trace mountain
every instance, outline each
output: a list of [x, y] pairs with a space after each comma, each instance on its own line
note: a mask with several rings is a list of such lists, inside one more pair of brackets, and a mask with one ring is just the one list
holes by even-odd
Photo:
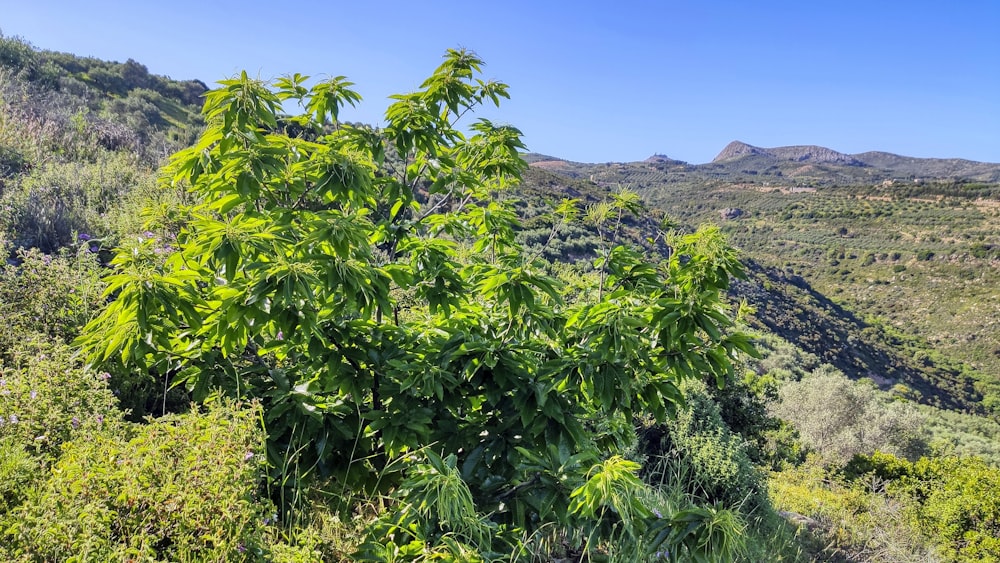
[[687, 228], [707, 222], [717, 223], [750, 263], [750, 283], [737, 285], [737, 294], [757, 307], [759, 324], [855, 378], [867, 378], [910, 399], [956, 410], [986, 411], [1000, 417], [1000, 230], [1000, 165], [957, 159], [914, 158], [883, 152], [847, 154], [814, 145], [764, 148], [737, 141], [729, 144], [712, 163], [690, 164], [658, 155], [636, 162], [583, 163], [535, 156], [524, 184], [552, 190], [560, 184], [553, 176], [563, 176], [562, 192], [594, 193], [584, 188], [589, 183], [607, 191], [627, 187], [639, 193], [649, 205]]
[[732, 141], [709, 164], [738, 166], [742, 172], [753, 171], [759, 174], [772, 167], [787, 167], [790, 163], [801, 164], [867, 167], [871, 176], [889, 178], [893, 177], [931, 179], [959, 179], [992, 182], [1000, 181], [1000, 164], [978, 162], [961, 159], [917, 158], [898, 155], [886, 152], [868, 152], [857, 154], [846, 154], [824, 147], [812, 145], [801, 145], [770, 148], [761, 148], [739, 141]]
[[995, 182], [1000, 181], [1000, 164], [979, 162], [955, 158], [948, 159], [936, 158], [918, 158], [902, 156], [885, 152], [872, 151], [853, 155], [858, 161], [867, 166], [893, 171], [901, 176], [919, 178], [963, 178], [980, 181]]
[[738, 141], [734, 141], [726, 146], [712, 162], [717, 163], [738, 159], [748, 155], [763, 155], [772, 157], [777, 160], [788, 160], [798, 162], [823, 163], [833, 163], [860, 166], [865, 164], [854, 157], [823, 147], [811, 145], [779, 147], [770, 149], [757, 147]]

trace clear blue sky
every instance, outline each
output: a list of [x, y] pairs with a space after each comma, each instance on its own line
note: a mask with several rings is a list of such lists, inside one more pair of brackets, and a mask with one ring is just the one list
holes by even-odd
[[321, 1], [273, 2], [210, 0], [195, 2], [0, 0], [0, 31], [22, 37], [40, 48], [120, 61], [133, 57], [154, 72], [178, 79], [198, 78], [209, 84], [245, 69], [266, 79], [288, 73], [348, 75], [366, 100], [345, 118], [378, 123], [389, 94], [413, 90], [438, 63], [446, 48], [462, 46], [476, 51], [487, 63], [485, 76], [509, 83], [513, 100], [487, 116], [520, 127], [531, 150], [574, 160], [592, 162], [640, 160], [656, 152], [694, 163], [708, 162], [732, 139], [766, 147], [813, 143], [849, 153], [879, 150], [920, 157], [957, 157], [1000, 163], [1000, 0], [913, 1], [634, 1], [472, 2]]

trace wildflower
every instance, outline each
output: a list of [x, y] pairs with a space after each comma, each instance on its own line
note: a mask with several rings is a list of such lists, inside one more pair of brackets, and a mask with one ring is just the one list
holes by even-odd
[[9, 417], [9, 422], [12, 424], [17, 424], [19, 423], [19, 419], [16, 414], [11, 414]]
[[243, 553], [244, 553], [248, 550], [247, 549], [243, 544], [239, 544], [237, 547], [238, 552]]
[[100, 372], [97, 377], [103, 381], [108, 381], [111, 377], [111, 375], [107, 372]]
[[29, 394], [30, 399], [32, 400], [36, 399], [37, 395], [37, 391], [35, 390], [31, 390]]
[[82, 242], [88, 241], [92, 238], [90, 234], [84, 233], [79, 233], [78, 236], [78, 240]]
[[652, 511], [655, 516], [659, 519], [662, 519], [663, 517], [662, 513], [658, 510], [657, 509], [653, 509]]
[[279, 330], [276, 336], [276, 339], [279, 340], [283, 340], [283, 331]]
[[80, 425], [80, 421], [78, 417], [74, 416], [71, 420], [71, 424], [74, 429], [78, 429]]
[[97, 415], [96, 418], [98, 424], [103, 424], [104, 419], [103, 415]]
[[99, 252], [99, 247], [96, 245], [91, 245], [90, 247], [89, 245], [88, 251], [91, 253], [95, 253]]
[[247, 452], [244, 457], [244, 461], [248, 461], [254, 457], [254, 453], [252, 452]]

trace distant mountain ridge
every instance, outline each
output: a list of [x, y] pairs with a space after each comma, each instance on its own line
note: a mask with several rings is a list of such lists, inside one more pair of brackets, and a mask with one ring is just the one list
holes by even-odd
[[[763, 181], [817, 185], [851, 185], [868, 184], [897, 179], [963, 181], [1000, 183], [1000, 163], [988, 163], [955, 158], [919, 158], [878, 151], [848, 154], [817, 145], [798, 145], [768, 148], [759, 147], [740, 141], [732, 141], [710, 163], [692, 164], [660, 154], [655, 154], [642, 161], [626, 163], [604, 163], [646, 169], [651, 167], [669, 176], [657, 180], [669, 183], [676, 181], [690, 181], [699, 178], [734, 182]], [[535, 153], [530, 153], [523, 156], [532, 165], [582, 177], [592, 176], [596, 179], [601, 177], [601, 164], [578, 163]]]
[[791, 146], [772, 148], [765, 148], [757, 147], [738, 141], [733, 141], [722, 150], [712, 162], [717, 163], [740, 158], [749, 155], [761, 155], [773, 157], [777, 159], [814, 163], [834, 163], [855, 166], [861, 166], [866, 165], [854, 156], [845, 154], [825, 147], [810, 145]]

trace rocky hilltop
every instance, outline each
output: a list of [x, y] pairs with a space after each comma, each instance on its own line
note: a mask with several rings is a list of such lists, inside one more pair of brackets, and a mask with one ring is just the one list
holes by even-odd
[[756, 147], [739, 141], [733, 141], [722, 150], [712, 162], [717, 163], [738, 159], [750, 155], [757, 155], [768, 156], [778, 160], [783, 160], [808, 163], [830, 163], [854, 166], [864, 166], [865, 164], [853, 156], [838, 152], [828, 148], [814, 145], [802, 145], [771, 148]]

